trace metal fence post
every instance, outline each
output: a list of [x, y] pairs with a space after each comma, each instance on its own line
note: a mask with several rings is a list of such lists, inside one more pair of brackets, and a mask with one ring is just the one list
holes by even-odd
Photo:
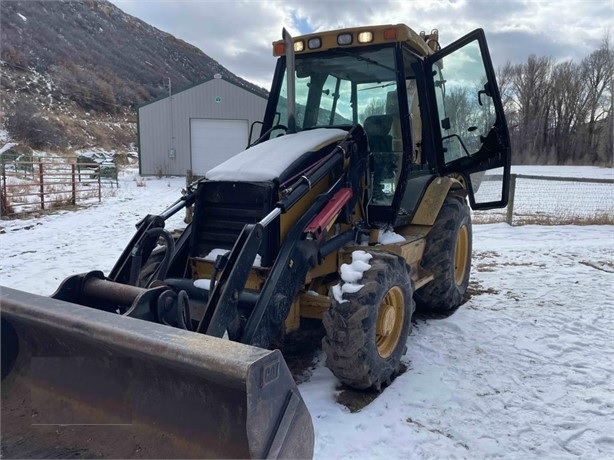
[[98, 194], [99, 202], [101, 202], [101, 180], [102, 170], [101, 165], [98, 165]]
[[39, 158], [39, 176], [40, 190], [40, 194], [41, 210], [45, 210], [44, 195], [44, 169], [42, 161], [41, 162]]
[[6, 185], [6, 181], [5, 162], [2, 156], [0, 165], [1, 171], [1, 177], [2, 181], [0, 195], [0, 218], [3, 217], [3, 211], [6, 204], [7, 209], [6, 210], [8, 214], [8, 201]]
[[513, 214], [514, 202], [516, 183], [516, 174], [511, 174], [510, 179], [509, 192], [509, 196], [507, 208], [507, 216], [506, 220], [509, 226], [513, 226]]
[[76, 191], [76, 177], [75, 170], [76, 168], [74, 163], [72, 164], [71, 165], [71, 177], [72, 197], [72, 204], [76, 206], [76, 198], [77, 200]]

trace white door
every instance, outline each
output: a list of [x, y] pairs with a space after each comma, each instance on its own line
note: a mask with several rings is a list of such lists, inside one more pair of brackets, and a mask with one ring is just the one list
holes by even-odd
[[248, 120], [198, 119], [191, 119], [191, 162], [193, 174], [198, 175], [203, 175], [209, 170], [236, 154], [246, 149], [248, 141]]

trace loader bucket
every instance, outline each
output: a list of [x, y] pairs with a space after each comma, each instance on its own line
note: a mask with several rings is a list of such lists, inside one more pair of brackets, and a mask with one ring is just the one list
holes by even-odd
[[314, 436], [311, 418], [279, 350], [271, 351], [89, 308], [63, 301], [2, 287], [0, 293], [2, 334], [1, 457], [6, 458], [228, 458], [311, 458], [313, 453]]

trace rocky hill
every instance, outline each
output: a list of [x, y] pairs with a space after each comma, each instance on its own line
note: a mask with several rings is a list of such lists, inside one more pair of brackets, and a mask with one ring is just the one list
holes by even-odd
[[198, 49], [125, 13], [106, 0], [82, 0], [26, 1], [2, 0], [0, 7], [0, 86], [1, 90], [0, 121], [11, 137], [32, 148], [71, 150], [96, 146], [108, 149], [128, 149], [136, 142], [135, 107], [144, 102], [168, 93], [169, 85], [176, 91], [213, 76], [217, 73], [241, 86], [266, 94], [266, 90], [255, 86], [235, 75]]

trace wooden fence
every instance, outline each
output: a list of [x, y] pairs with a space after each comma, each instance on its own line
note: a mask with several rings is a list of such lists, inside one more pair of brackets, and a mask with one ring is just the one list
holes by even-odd
[[103, 180], [117, 186], [117, 170], [115, 165], [106, 164], [75, 162], [71, 163], [61, 162], [56, 159], [40, 159], [36, 161], [20, 161], [2, 162], [0, 166], [1, 182], [0, 217], [5, 218], [17, 217], [33, 213], [68, 207], [89, 202], [100, 202], [102, 198], [102, 190]]

